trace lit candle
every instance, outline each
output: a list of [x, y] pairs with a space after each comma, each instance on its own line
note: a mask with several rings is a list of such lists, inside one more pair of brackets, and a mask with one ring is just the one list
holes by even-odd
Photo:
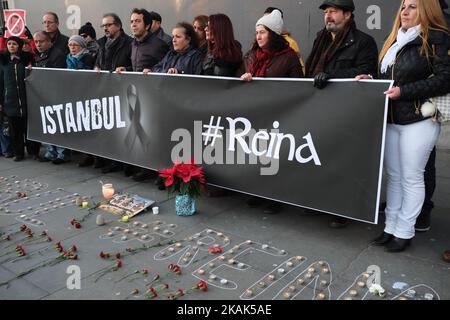
[[104, 184], [102, 187], [102, 192], [105, 199], [108, 200], [112, 199], [113, 195], [114, 197], [115, 192], [114, 188], [112, 184]]

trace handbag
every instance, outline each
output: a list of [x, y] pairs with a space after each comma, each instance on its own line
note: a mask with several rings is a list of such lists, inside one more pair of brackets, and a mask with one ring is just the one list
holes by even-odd
[[450, 121], [450, 93], [445, 95], [431, 98], [424, 102], [420, 108], [420, 111], [423, 117], [427, 118], [428, 117], [432, 117], [438, 121], [438, 122], [443, 123]]
[[432, 103], [436, 106], [437, 112], [437, 120], [442, 123], [450, 121], [450, 93], [442, 96], [436, 97], [430, 99]]

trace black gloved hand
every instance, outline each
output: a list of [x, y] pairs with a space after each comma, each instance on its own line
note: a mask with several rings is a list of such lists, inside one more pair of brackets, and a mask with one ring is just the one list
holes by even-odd
[[317, 74], [314, 79], [314, 87], [319, 88], [317, 89], [322, 89], [326, 87], [330, 78], [330, 75], [324, 72], [321, 72]]

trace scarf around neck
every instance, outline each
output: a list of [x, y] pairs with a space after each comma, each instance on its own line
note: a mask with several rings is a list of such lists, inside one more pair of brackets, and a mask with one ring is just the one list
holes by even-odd
[[252, 76], [257, 77], [265, 77], [265, 74], [268, 67], [273, 58], [279, 56], [288, 52], [293, 49], [289, 47], [279, 51], [274, 52], [267, 49], [257, 48], [255, 52], [255, 55], [256, 59], [253, 64], [251, 70]]
[[388, 69], [391, 66], [395, 63], [396, 58], [399, 51], [409, 43], [416, 39], [420, 35], [421, 31], [421, 25], [417, 25], [417, 26], [410, 28], [406, 31], [400, 28], [397, 33], [397, 40], [389, 49], [383, 59], [381, 65], [381, 73], [384, 74]]

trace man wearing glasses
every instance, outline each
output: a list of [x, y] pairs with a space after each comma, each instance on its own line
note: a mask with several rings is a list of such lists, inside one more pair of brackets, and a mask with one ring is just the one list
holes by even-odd
[[[104, 70], [112, 72], [117, 68], [122, 66], [130, 70], [132, 65], [131, 60], [131, 48], [132, 38], [125, 34], [124, 30], [122, 28], [122, 23], [117, 14], [109, 13], [103, 16], [101, 27], [104, 31], [105, 36], [98, 40], [99, 49], [95, 65], [95, 70]], [[107, 166], [103, 167], [102, 172], [103, 173], [117, 172], [123, 169], [123, 165], [121, 163], [111, 160]]]
[[62, 52], [66, 55], [69, 53], [68, 42], [69, 38], [61, 33], [59, 30], [59, 19], [56, 13], [52, 12], [46, 12], [43, 17], [42, 23], [44, 31], [48, 33], [50, 36], [54, 47], [58, 48]]
[[102, 70], [113, 71], [117, 68], [123, 66], [131, 69], [131, 48], [132, 38], [125, 34], [124, 30], [122, 28], [122, 23], [119, 17], [113, 13], [103, 15], [102, 25], [100, 26], [104, 31], [105, 36], [98, 40], [99, 50], [96, 62], [96, 69]]

